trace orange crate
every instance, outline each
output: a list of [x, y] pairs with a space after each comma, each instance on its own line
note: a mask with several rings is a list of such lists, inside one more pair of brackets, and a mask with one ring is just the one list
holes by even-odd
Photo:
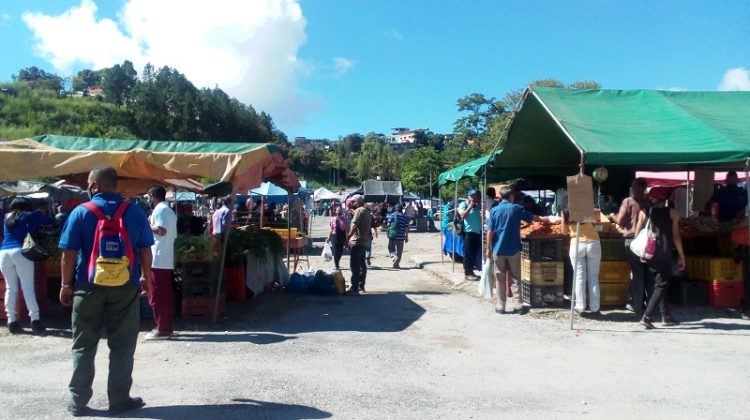
[[225, 267], [225, 279], [227, 300], [232, 301], [242, 301], [246, 299], [245, 267], [240, 266], [236, 267]]
[[625, 261], [601, 261], [600, 266], [599, 279], [600, 283], [605, 283], [628, 284], [630, 281], [630, 265]]
[[689, 277], [696, 280], [709, 281], [716, 281], [722, 283], [737, 283], [742, 282], [743, 277], [741, 264], [737, 263], [731, 258], [703, 257], [688, 257], [687, 270]]
[[521, 279], [529, 282], [533, 285], [548, 286], [561, 286], [564, 282], [564, 262], [534, 262], [524, 258], [521, 265]]

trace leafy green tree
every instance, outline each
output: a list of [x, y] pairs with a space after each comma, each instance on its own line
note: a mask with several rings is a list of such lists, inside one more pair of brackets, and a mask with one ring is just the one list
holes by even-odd
[[126, 60], [122, 65], [117, 64], [110, 68], [103, 70], [101, 80], [101, 84], [104, 91], [105, 97], [108, 101], [113, 103], [118, 107], [128, 102], [132, 91], [136, 84], [137, 78], [137, 73], [131, 62]]
[[72, 81], [72, 86], [74, 91], [85, 91], [89, 88], [101, 85], [102, 76], [103, 70], [95, 71], [88, 69], [83, 70], [79, 71]]
[[13, 75], [12, 78], [15, 81], [27, 83], [32, 89], [45, 89], [60, 92], [63, 87], [63, 79], [54, 73], [49, 73], [35, 66], [32, 66], [27, 68], [21, 69], [18, 73]]
[[437, 178], [443, 167], [443, 162], [441, 154], [435, 148], [429, 147], [421, 147], [409, 152], [404, 158], [404, 162], [401, 174], [401, 181], [406, 190], [422, 195], [427, 195], [430, 191], [430, 179], [433, 183], [433, 187], [437, 185]]

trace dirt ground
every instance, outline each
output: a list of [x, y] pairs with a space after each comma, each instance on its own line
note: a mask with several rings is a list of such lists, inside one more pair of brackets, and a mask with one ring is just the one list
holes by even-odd
[[[643, 331], [632, 316], [621, 310], [607, 311], [604, 321], [576, 320], [576, 329], [570, 330], [569, 315], [565, 310], [536, 310], [527, 316], [495, 314], [491, 303], [476, 296], [476, 283], [465, 283], [451, 271], [450, 261], [440, 264], [440, 234], [412, 233], [403, 258], [407, 269], [393, 270], [386, 255], [384, 235], [375, 240], [373, 266], [368, 275], [368, 294], [352, 297], [332, 297], [276, 293], [229, 305], [226, 316], [217, 328], [198, 322], [178, 322], [178, 335], [171, 341], [139, 343], [136, 353], [133, 394], [144, 398], [149, 405], [125, 418], [164, 419], [387, 419], [605, 418], [746, 419], [750, 404], [746, 394], [750, 378], [748, 351], [750, 322], [727, 318], [724, 312], [707, 308], [679, 309], [674, 313], [685, 321], [681, 327]], [[0, 419], [66, 419], [67, 384], [71, 370], [69, 324], [59, 312], [47, 322], [54, 327], [46, 337], [0, 334]], [[97, 373], [91, 407], [106, 417], [107, 346], [102, 341], [97, 358]], [[318, 248], [311, 260], [312, 266], [331, 270], [332, 264], [321, 261]], [[315, 237], [323, 237], [326, 221], [315, 219]], [[141, 336], [153, 326], [144, 320]]]

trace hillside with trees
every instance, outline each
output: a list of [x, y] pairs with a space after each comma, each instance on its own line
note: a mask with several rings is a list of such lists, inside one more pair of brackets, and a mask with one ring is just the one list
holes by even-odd
[[[304, 149], [295, 148], [290, 145], [285, 134], [276, 128], [270, 115], [231, 97], [220, 89], [196, 88], [179, 70], [169, 67], [155, 68], [149, 64], [138, 74], [130, 61], [100, 70], [83, 69], [68, 80], [33, 66], [18, 71], [11, 82], [0, 84], [0, 140], [10, 140], [46, 134], [111, 138], [196, 141], [215, 141], [273, 143], [280, 146], [291, 167], [312, 186], [325, 185], [332, 189], [344, 186], [354, 186], [367, 179], [401, 180], [406, 190], [424, 196], [437, 194], [438, 173], [503, 147], [505, 131], [522, 96], [523, 89], [506, 92], [501, 99], [474, 92], [457, 100], [456, 107], [461, 116], [453, 123], [453, 132], [443, 135], [427, 131], [419, 132], [413, 149], [404, 153], [397, 153], [383, 135], [372, 132], [366, 134], [352, 133], [329, 142]], [[568, 85], [554, 79], [543, 79], [530, 83], [537, 86], [597, 89], [601, 85], [592, 81], [575, 82]]]

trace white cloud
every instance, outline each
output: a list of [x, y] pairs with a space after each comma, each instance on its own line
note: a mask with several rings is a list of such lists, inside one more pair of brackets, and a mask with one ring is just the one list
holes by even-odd
[[333, 59], [333, 66], [335, 74], [338, 77], [342, 76], [349, 71], [355, 66], [355, 61], [342, 57], [337, 57]]
[[741, 67], [730, 69], [725, 73], [721, 83], [718, 87], [718, 90], [723, 91], [750, 91], [750, 72], [748, 69]]
[[127, 59], [132, 60], [138, 70], [149, 62], [158, 68], [165, 65], [176, 68], [200, 88], [218, 86], [259, 110], [266, 110], [281, 124], [296, 125], [322, 106], [321, 102], [299, 88], [298, 77], [307, 71], [297, 56], [298, 49], [306, 42], [306, 21], [297, 0], [274, 0], [252, 1], [215, 0], [208, 2], [197, 0], [167, 0], [156, 2], [148, 0], [126, 0], [116, 20], [96, 17], [97, 7], [93, 0], [81, 0], [80, 4], [57, 16], [26, 12], [22, 18], [32, 30], [36, 38], [35, 50], [38, 55], [49, 61], [60, 71], [69, 71], [82, 65], [96, 68], [107, 67]]
[[394, 28], [387, 28], [384, 33], [385, 36], [392, 39], [399, 40], [403, 40], [405, 36], [401, 32]]

